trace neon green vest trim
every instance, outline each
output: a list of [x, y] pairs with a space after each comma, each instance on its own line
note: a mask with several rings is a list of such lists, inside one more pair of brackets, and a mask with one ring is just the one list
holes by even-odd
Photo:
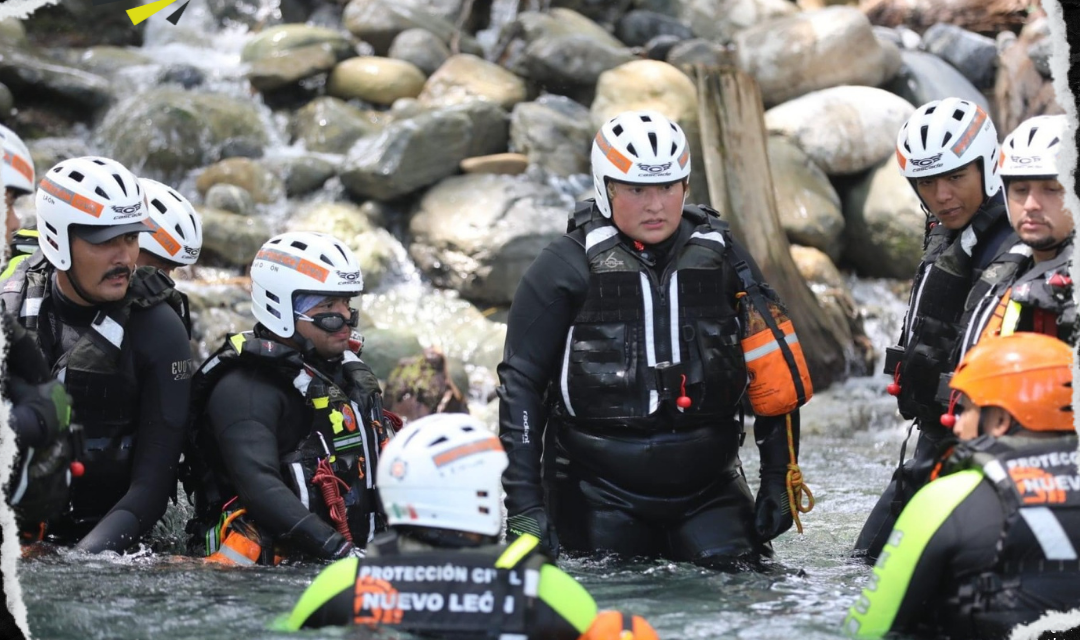
[[554, 565], [546, 564], [541, 568], [538, 592], [538, 598], [543, 601], [577, 630], [580, 634], [584, 634], [591, 625], [597, 614], [597, 605], [587, 590], [572, 577]]
[[503, 553], [495, 563], [495, 567], [501, 569], [511, 569], [516, 566], [521, 560], [539, 544], [539, 539], [529, 534], [526, 534], [521, 536], [510, 545]]
[[299, 630], [307, 619], [326, 603], [343, 591], [354, 589], [359, 562], [359, 558], [346, 558], [335, 562], [321, 572], [305, 591], [284, 623], [283, 630], [294, 631]]
[[881, 638], [890, 631], [898, 611], [905, 598], [912, 576], [926, 546], [943, 523], [984, 479], [981, 470], [973, 469], [959, 472], [932, 482], [917, 493], [902, 512], [878, 560], [868, 585], [850, 610], [843, 624], [843, 630], [850, 638]]
[[9, 278], [13, 275], [19, 264], [21, 262], [30, 256], [30, 254], [25, 254], [23, 255], [15, 256], [10, 259], [2, 273], [0, 273], [0, 280], [4, 280]]

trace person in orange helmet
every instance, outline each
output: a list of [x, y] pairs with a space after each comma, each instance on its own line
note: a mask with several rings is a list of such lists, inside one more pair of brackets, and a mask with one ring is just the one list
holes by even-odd
[[945, 475], [919, 491], [898, 519], [869, 582], [844, 621], [844, 631], [857, 638], [879, 638], [888, 633], [944, 633], [953, 638], [1005, 638], [1016, 625], [1030, 623], [1047, 611], [1080, 608], [1080, 482], [1076, 433], [1073, 426], [1072, 389], [1073, 350], [1067, 343], [1043, 334], [1025, 332], [982, 340], [964, 356], [951, 381], [950, 411], [941, 419], [962, 441], [944, 464]]

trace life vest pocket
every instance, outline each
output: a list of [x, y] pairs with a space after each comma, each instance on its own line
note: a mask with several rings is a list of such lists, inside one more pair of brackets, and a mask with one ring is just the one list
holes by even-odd
[[566, 406], [577, 418], [609, 418], [618, 416], [631, 417], [648, 415], [648, 409], [641, 400], [648, 398], [648, 393], [638, 389], [636, 350], [630, 340], [635, 338], [633, 330], [620, 323], [578, 324], [572, 328], [564, 356], [562, 390]]
[[739, 401], [746, 388], [746, 369], [739, 343], [739, 322], [735, 315], [718, 320], [697, 320], [694, 324], [693, 338], [700, 357], [701, 379], [695, 379], [695, 367], [691, 367], [691, 373], [687, 391], [693, 402], [689, 410], [711, 413], [722, 412], [735, 413]]

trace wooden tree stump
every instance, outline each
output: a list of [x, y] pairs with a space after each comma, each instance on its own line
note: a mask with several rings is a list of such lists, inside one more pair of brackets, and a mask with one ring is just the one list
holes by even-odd
[[854, 353], [853, 338], [849, 327], [838, 323], [824, 312], [801, 276], [790, 253], [790, 247], [778, 215], [767, 152], [764, 110], [759, 87], [752, 77], [732, 65], [714, 68], [697, 65], [693, 70], [698, 90], [699, 119], [703, 151], [703, 169], [707, 176], [711, 204], [731, 226], [733, 234], [753, 256], [770, 286], [781, 296], [795, 325], [815, 388], [822, 389], [845, 376], [847, 371], [847, 354]]

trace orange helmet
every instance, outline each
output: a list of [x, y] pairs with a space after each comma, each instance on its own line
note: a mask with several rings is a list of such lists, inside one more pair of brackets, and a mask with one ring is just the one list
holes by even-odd
[[967, 395], [976, 406], [996, 406], [1006, 411], [1025, 428], [1036, 431], [1073, 431], [1072, 388], [1073, 352], [1068, 344], [1044, 334], [1021, 332], [1012, 335], [983, 339], [965, 355], [950, 383], [952, 388]]
[[601, 611], [597, 615], [589, 629], [579, 640], [659, 640], [656, 632], [645, 619], [637, 615], [629, 616], [617, 611]]

